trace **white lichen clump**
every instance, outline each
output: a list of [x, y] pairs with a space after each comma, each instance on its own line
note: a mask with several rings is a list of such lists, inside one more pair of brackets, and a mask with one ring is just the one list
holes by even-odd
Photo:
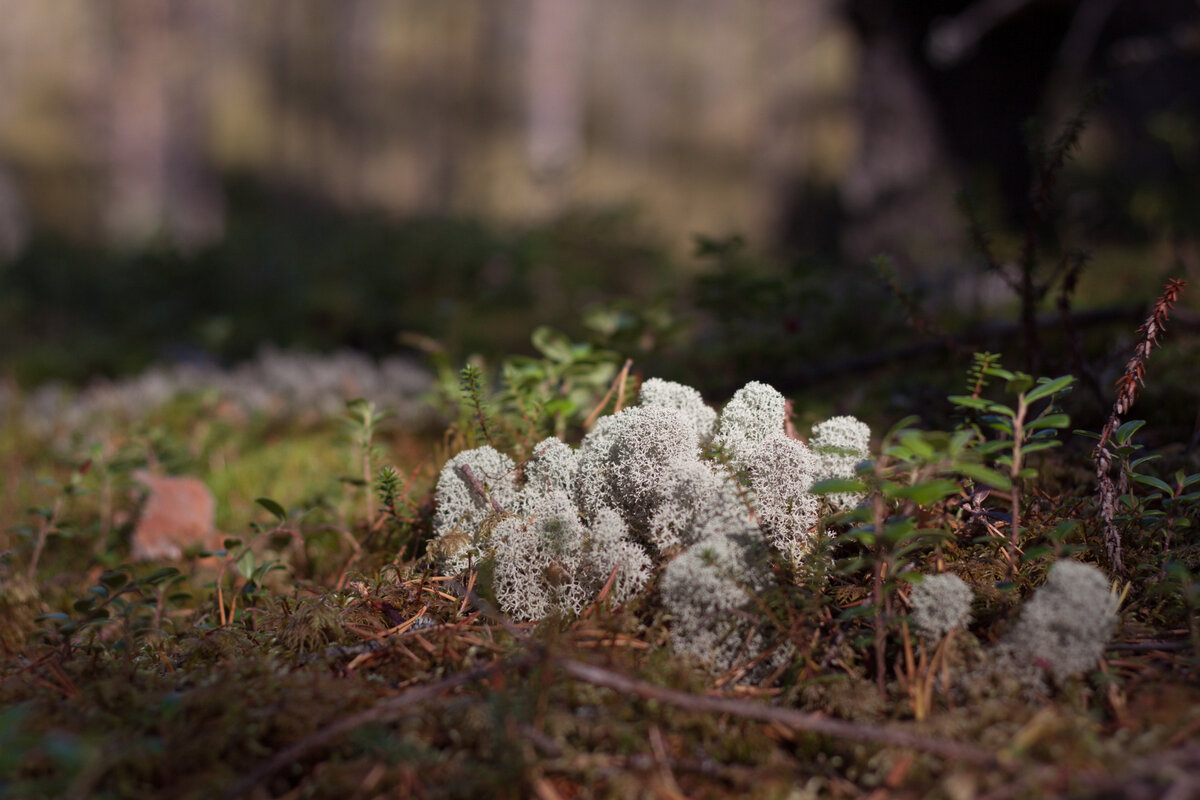
[[713, 440], [714, 445], [722, 450], [737, 469], [749, 469], [752, 465], [754, 455], [761, 443], [769, 437], [784, 430], [786, 418], [786, 399], [771, 386], [758, 382], [751, 382], [735, 393], [720, 415], [717, 433]]
[[523, 514], [528, 514], [542, 497], [557, 492], [573, 494], [578, 466], [578, 454], [573, 448], [555, 437], [549, 437], [535, 446], [532, 454], [523, 467], [524, 483], [516, 511]]
[[756, 496], [759, 521], [770, 542], [796, 564], [807, 551], [811, 538], [811, 530], [818, 520], [820, 509], [819, 497], [809, 492], [821, 463], [805, 444], [779, 432], [767, 437], [757, 449], [750, 467], [751, 483]]
[[[651, 378], [643, 383], [639, 405], [599, 419], [576, 449], [553, 437], [539, 443], [518, 471], [509, 458], [487, 446], [460, 454], [445, 464], [437, 486], [435, 528], [439, 538], [431, 548], [447, 573], [491, 559], [496, 601], [505, 613], [524, 621], [556, 614], [578, 614], [592, 602], [611, 579], [610, 600], [620, 605], [644, 590], [653, 567], [665, 565], [661, 594], [672, 619], [672, 640], [676, 649], [719, 671], [756, 659], [773, 647], [772, 633], [759, 605], [773, 581], [769, 555], [772, 546], [798, 564], [807, 552], [822, 509], [822, 499], [810, 491], [815, 480], [845, 476], [867, 453], [868, 428], [851, 417], [838, 417], [814, 427], [814, 448], [785, 435], [786, 401], [776, 389], [753, 381], [738, 391], [718, 416], [692, 387]], [[483, 495], [465, 479], [462, 467], [469, 465], [484, 489]], [[782, 648], [755, 669], [768, 668], [787, 656]]]
[[[855, 417], [846, 415], [834, 417], [813, 426], [813, 435], [810, 444], [819, 461], [816, 471], [818, 480], [839, 479], [849, 480], [855, 478], [857, 467], [869, 457], [870, 428]], [[835, 508], [841, 510], [856, 506], [863, 498], [863, 494], [844, 492], [831, 494], [826, 497]]]
[[1113, 632], [1118, 618], [1118, 602], [1102, 572], [1095, 567], [1075, 561], [1059, 561], [1051, 567], [1046, 581], [1023, 606], [1019, 620], [1002, 645], [1009, 655], [1022, 664], [1036, 666], [1061, 680], [1094, 668]]
[[764, 544], [757, 530], [747, 529], [709, 536], [694, 544], [668, 564], [662, 579], [662, 592], [664, 603], [674, 617], [671, 628], [672, 645], [676, 652], [691, 656], [712, 670], [719, 672], [760, 655], [769, 643], [764, 631], [767, 622], [755, 604], [755, 597], [771, 585]]
[[972, 596], [971, 588], [957, 575], [947, 573], [926, 576], [911, 590], [910, 599], [913, 609], [913, 623], [918, 633], [931, 643], [939, 642], [950, 630], [966, 627], [970, 620]]
[[647, 534], [649, 542], [659, 554], [672, 554], [695, 543], [708, 531], [731, 530], [744, 530], [750, 523], [750, 513], [734, 478], [726, 470], [714, 467], [713, 462], [697, 461], [681, 467], [670, 484], [650, 521]]
[[[486, 555], [486, 520], [494, 514], [492, 499], [503, 508], [512, 508], [516, 505], [517, 491], [513, 474], [515, 466], [511, 458], [487, 446], [459, 453], [443, 466], [435, 490], [436, 505], [434, 527], [446, 571], [451, 574], [461, 571], [471, 561], [476, 563]], [[487, 494], [482, 497], [470, 484], [462, 469], [468, 466]]]
[[504, 519], [495, 528], [490, 538], [495, 566], [495, 592], [497, 601], [506, 613], [518, 620], [538, 620], [554, 612], [577, 614], [595, 599], [610, 577], [614, 578], [609, 597], [618, 604], [629, 600], [643, 589], [649, 577], [650, 560], [642, 549], [628, 539], [626, 527], [613, 511], [603, 512], [590, 528], [584, 526], [569, 495], [554, 491], [542, 499], [528, 518], [513, 516]]
[[618, 414], [601, 417], [597, 420], [594, 428], [584, 437], [579, 446], [575, 492], [576, 501], [585, 518], [591, 519], [603, 509], [616, 507], [609, 478], [609, 467], [613, 445], [621, 431], [630, 422], [630, 417]]
[[615, 437], [605, 465], [612, 499], [630, 523], [647, 523], [665, 497], [677, 474], [684, 468], [699, 461], [699, 445], [695, 430], [679, 412], [665, 406], [633, 407], [623, 411], [617, 416], [627, 418]]
[[656, 378], [649, 378], [643, 382], [638, 395], [642, 406], [659, 406], [674, 409], [694, 428], [700, 445], [707, 445], [711, 440], [715, 432], [717, 416], [716, 412], [704, 403], [703, 398], [697, 390], [685, 385]]

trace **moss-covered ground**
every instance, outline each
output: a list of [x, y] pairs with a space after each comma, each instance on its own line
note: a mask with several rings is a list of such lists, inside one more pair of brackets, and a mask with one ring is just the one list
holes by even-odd
[[[1086, 441], [1044, 454], [1025, 487], [1020, 569], [1010, 580], [1002, 540], [977, 528], [964, 510], [967, 492], [921, 508], [918, 526], [946, 532], [937, 545], [915, 548], [896, 569], [956, 572], [976, 589], [972, 624], [930, 654], [907, 632], [904, 582], [897, 581], [883, 617], [871, 613], [870, 570], [849, 544], [832, 542], [826, 571], [777, 568], [786, 590], [769, 602], [792, 650], [784, 668], [756, 684], [709, 673], [671, 653], [666, 612], [654, 588], [623, 608], [600, 600], [579, 617], [516, 627], [490, 610], [486, 574], [442, 578], [422, 560], [430, 535], [433, 481], [443, 460], [473, 438], [470, 409], [446, 427], [382, 422], [365, 437], [338, 421], [230, 418], [218, 404], [184, 397], [143, 418], [47, 439], [21, 423], [19, 392], [0, 431], [0, 646], [0, 798], [728, 797], [1183, 797], [1200, 795], [1200, 542], [1194, 532], [1200, 505], [1182, 489], [1172, 506], [1139, 483], [1118, 516], [1130, 572], [1114, 586], [1123, 597], [1118, 632], [1096, 668], [1067, 682], [1031, 686], [988, 668], [988, 648], [1012, 627], [1020, 601], [1037, 587], [1053, 557], [1066, 555], [1106, 567]], [[129, 540], [144, 493], [131, 472], [150, 463], [201, 479], [214, 491], [226, 550], [170, 563], [130, 563]], [[1168, 483], [1199, 470], [1195, 448], [1149, 421], [1140, 440], [1158, 460], [1142, 470]], [[884, 430], [897, 383], [889, 376], [856, 385], [869, 422]], [[817, 397], [797, 396], [794, 411], [801, 429], [840, 402], [828, 388]], [[370, 474], [394, 466], [393, 502], [382, 502], [363, 480], [365, 455]], [[1002, 533], [1007, 502], [999, 493], [984, 502]], [[1161, 375], [1188, 359], [1186, 348], [1162, 351]], [[877, 674], [875, 627], [883, 620], [884, 673]], [[1148, 376], [1145, 402], [1153, 408], [1155, 381]]]

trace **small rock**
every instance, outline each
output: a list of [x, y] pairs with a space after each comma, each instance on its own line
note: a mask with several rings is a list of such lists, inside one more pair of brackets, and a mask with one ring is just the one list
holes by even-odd
[[221, 547], [221, 533], [215, 529], [215, 498], [207, 486], [197, 478], [155, 475], [146, 470], [139, 470], [133, 473], [133, 478], [146, 486], [149, 491], [142, 512], [131, 539], [131, 557], [135, 560], [180, 560], [187, 549], [197, 546], [212, 550]]

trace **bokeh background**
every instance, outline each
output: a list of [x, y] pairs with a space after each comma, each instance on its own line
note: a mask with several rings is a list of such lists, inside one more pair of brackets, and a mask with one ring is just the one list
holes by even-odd
[[1075, 299], [1079, 308], [1124, 308], [1126, 327], [1169, 275], [1197, 277], [1200, 204], [1200, 8], [1194, 0], [489, 0], [54, 0], [0, 0], [0, 370], [22, 385], [120, 375], [163, 361], [239, 362], [269, 344], [326, 351], [346, 345], [377, 356], [439, 347], [453, 358], [529, 350], [529, 332], [539, 323], [623, 343], [645, 359], [674, 345], [663, 361], [685, 372], [698, 350], [711, 360], [690, 378], [734, 386], [784, 353], [817, 366], [900, 340], [907, 314], [868, 264], [879, 253], [891, 257], [898, 283], [948, 326], [1013, 318], [1014, 296], [982, 266], [955, 198], [966, 191], [1000, 252], [1017, 253], [1028, 215], [1031, 141], [1053, 141], [1069, 118], [1087, 105], [1084, 131], [1039, 230], [1048, 263], [1073, 247], [1093, 254]]

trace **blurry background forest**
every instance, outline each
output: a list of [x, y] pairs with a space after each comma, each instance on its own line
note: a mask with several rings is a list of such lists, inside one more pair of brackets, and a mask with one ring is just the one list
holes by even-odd
[[1029, 119], [1051, 140], [1097, 85], [1103, 87], [1041, 233], [1049, 261], [1077, 246], [1092, 249], [1095, 280], [1081, 282], [1084, 305], [1150, 300], [1167, 274], [1196, 276], [1200, 204], [1200, 10], [1194, 0], [752, 0], [452, 0], [331, 0], [324, 2], [205, 0], [0, 0], [0, 351], [5, 373], [24, 384], [125, 373], [162, 359], [243, 360], [266, 342], [319, 349], [348, 345], [376, 354], [396, 352], [403, 332], [435, 338], [455, 356], [526, 349], [532, 325], [548, 321], [579, 337], [585, 311], [618, 299], [637, 301], [592, 327], [612, 335], [625, 324], [645, 349], [672, 327], [679, 302], [766, 322], [760, 338], [787, 340], [791, 353], [820, 352], [842, 337], [863, 349], [903, 330], [904, 313], [881, 289], [867, 260], [890, 254], [903, 284], [933, 307], [971, 319], [1014, 299], [981, 266], [954, 198], [963, 189], [999, 244], [1019, 242], [1030, 191]]

